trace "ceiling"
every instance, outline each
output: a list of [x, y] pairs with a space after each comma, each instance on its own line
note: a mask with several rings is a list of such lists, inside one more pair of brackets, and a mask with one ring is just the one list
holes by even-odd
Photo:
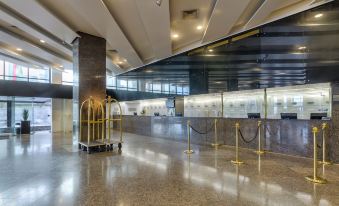
[[[239, 1], [227, 0], [97, 0], [0, 0], [0, 53], [17, 57], [37, 65], [47, 65], [60, 69], [72, 69], [72, 41], [79, 36], [76, 31], [80, 31], [105, 38], [107, 42], [107, 50], [106, 67], [115, 74], [121, 74], [132, 70], [210, 43], [229, 36], [240, 33], [253, 28], [329, 2], [328, 0], [243, 0]], [[17, 47], [23, 50], [18, 52]]]
[[262, 26], [218, 41], [149, 65], [117, 76], [122, 79], [138, 79], [156, 82], [168, 82], [180, 85], [204, 84], [202, 82], [192, 82], [191, 75], [196, 75], [198, 71], [205, 75], [208, 87], [208, 92], [215, 92], [294, 85], [325, 82], [339, 82], [339, 77], [339, 0], [330, 3]]

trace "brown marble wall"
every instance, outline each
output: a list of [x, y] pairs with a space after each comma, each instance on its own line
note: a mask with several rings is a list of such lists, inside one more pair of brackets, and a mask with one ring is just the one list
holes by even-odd
[[[207, 134], [199, 134], [191, 129], [191, 140], [193, 144], [208, 145], [214, 142], [214, 128], [213, 124], [215, 118], [199, 118], [177, 117], [156, 117], [134, 116], [123, 116], [123, 130], [127, 132], [179, 141], [187, 142], [187, 121], [190, 120], [190, 125], [200, 132], [204, 132], [208, 131]], [[324, 121], [318, 120], [262, 120], [262, 145], [264, 149], [274, 152], [307, 157], [313, 157], [313, 144], [312, 127], [316, 125], [319, 129]], [[218, 143], [226, 145], [235, 145], [235, 123], [238, 122], [243, 135], [246, 140], [250, 140], [255, 136], [257, 128], [258, 120], [254, 119], [230, 119], [218, 118], [217, 129], [218, 139]], [[338, 151], [338, 138], [332, 135], [333, 125], [331, 121], [327, 121], [330, 127], [328, 134], [328, 140], [327, 145], [329, 158], [335, 162], [339, 162], [339, 159], [334, 151]], [[257, 137], [254, 141], [247, 143], [240, 139], [239, 143], [241, 147], [246, 148], [257, 149], [258, 143]], [[321, 144], [321, 132], [318, 135], [318, 144]], [[319, 148], [319, 157], [321, 157], [321, 151]]]
[[333, 97], [332, 104], [332, 119], [331, 132], [330, 137], [329, 144], [331, 144], [329, 148], [329, 154], [331, 159], [339, 160], [339, 85], [337, 84], [332, 84], [332, 93]]
[[[100, 101], [106, 97], [106, 40], [102, 38], [79, 32], [80, 37], [73, 41], [73, 76], [74, 80], [73, 93], [73, 110], [73, 114], [74, 130], [75, 136], [79, 136], [78, 134], [79, 122], [79, 109], [83, 101], [87, 99], [91, 96], [95, 99]], [[84, 134], [87, 134], [87, 129], [86, 125], [83, 125], [83, 137], [78, 138], [82, 141], [85, 137]], [[88, 114], [84, 113], [82, 114], [85, 116]]]
[[75, 85], [73, 91], [73, 99], [80, 102], [80, 103], [91, 96], [96, 99], [101, 100], [105, 98], [106, 94], [106, 40], [102, 38], [79, 32], [80, 37], [76, 39], [73, 43], [73, 68]]

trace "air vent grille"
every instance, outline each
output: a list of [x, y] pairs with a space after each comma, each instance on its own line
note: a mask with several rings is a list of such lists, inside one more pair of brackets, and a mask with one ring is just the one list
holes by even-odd
[[186, 10], [182, 11], [182, 15], [183, 19], [197, 19], [198, 17], [198, 9], [193, 9], [189, 10]]

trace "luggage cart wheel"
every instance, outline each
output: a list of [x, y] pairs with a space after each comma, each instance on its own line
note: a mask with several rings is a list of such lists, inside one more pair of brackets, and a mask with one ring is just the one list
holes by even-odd
[[121, 150], [122, 146], [121, 142], [120, 144], [119, 142], [118, 145], [119, 150]]

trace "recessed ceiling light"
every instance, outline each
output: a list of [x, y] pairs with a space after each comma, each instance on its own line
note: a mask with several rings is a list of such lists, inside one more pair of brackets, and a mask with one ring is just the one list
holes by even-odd
[[318, 18], [319, 18], [323, 16], [323, 15], [324, 14], [321, 13], [317, 14], [313, 17]]
[[120, 61], [119, 60], [118, 64], [122, 64], [124, 62]]
[[16, 48], [17, 51], [22, 51], [22, 49], [20, 48]]
[[178, 38], [180, 36], [177, 34], [172, 34], [172, 38]]
[[210, 52], [211, 52], [215, 51], [212, 49], [207, 50]]
[[147, 70], [144, 72], [150, 73], [154, 71], [151, 70]]
[[196, 28], [197, 30], [201, 30], [203, 27], [200, 25], [199, 24]]
[[122, 61], [127, 62], [127, 60], [125, 59]]
[[306, 46], [301, 46], [297, 49], [302, 50], [306, 49]]
[[41, 43], [45, 43], [45, 41], [41, 39], [40, 40]]
[[60, 68], [63, 68], [63, 65], [59, 65]]

